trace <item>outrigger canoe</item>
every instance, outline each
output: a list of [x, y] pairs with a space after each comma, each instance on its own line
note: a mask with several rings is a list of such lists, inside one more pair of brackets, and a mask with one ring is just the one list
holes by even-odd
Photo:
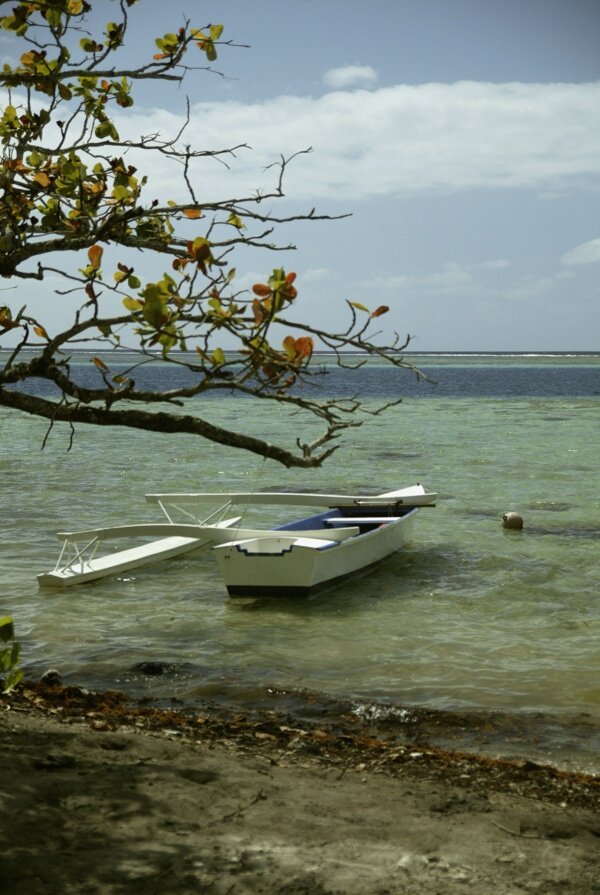
[[[277, 492], [193, 493], [148, 494], [145, 499], [159, 505], [167, 518], [166, 523], [121, 526], [59, 533], [65, 542], [59, 559], [53, 571], [37, 575], [40, 587], [63, 587], [119, 574], [194, 550], [212, 549], [218, 561], [228, 593], [232, 596], [304, 596], [378, 563], [400, 549], [411, 536], [418, 508], [435, 504], [436, 495], [417, 485], [408, 488], [371, 496]], [[242, 528], [240, 516], [223, 518], [234, 505], [243, 505], [244, 511], [251, 505], [288, 505], [321, 508], [321, 512], [268, 529]], [[138, 546], [96, 557], [99, 544], [105, 540], [124, 537], [155, 538]], [[220, 506], [201, 522], [193, 512], [215, 502]], [[176, 522], [174, 516], [182, 514], [190, 521]]]

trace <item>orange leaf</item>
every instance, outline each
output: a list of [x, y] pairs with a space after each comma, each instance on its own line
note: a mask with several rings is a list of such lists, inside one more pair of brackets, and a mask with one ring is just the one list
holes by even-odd
[[283, 346], [289, 359], [294, 359], [296, 355], [296, 349], [295, 340], [293, 336], [289, 335], [283, 339]]
[[202, 210], [196, 207], [196, 208], [191, 207], [189, 208], [183, 209], [183, 214], [186, 218], [191, 219], [197, 219], [203, 216]]
[[189, 257], [200, 264], [202, 264], [206, 261], [212, 264], [212, 259], [210, 243], [205, 238], [199, 237], [192, 241], [187, 242]]
[[42, 326], [38, 325], [33, 327], [34, 333], [41, 338], [48, 339], [48, 336], [45, 330]]
[[314, 346], [313, 339], [310, 337], [300, 337], [295, 342], [296, 357], [299, 359], [309, 358], [312, 354]]
[[38, 172], [33, 178], [33, 180], [43, 187], [48, 187], [50, 184], [50, 179], [47, 174], [43, 172]]
[[262, 304], [257, 300], [259, 299], [254, 299], [252, 303], [252, 308], [256, 324], [262, 323], [265, 318], [265, 313]]
[[88, 249], [88, 258], [93, 269], [98, 270], [100, 266], [102, 257], [103, 251], [102, 247], [96, 244], [92, 246]]
[[372, 312], [371, 317], [371, 318], [375, 318], [380, 316], [386, 313], [390, 310], [389, 306], [383, 305], [382, 305]]
[[96, 367], [103, 372], [108, 372], [108, 368], [109, 369], [102, 359], [98, 357], [93, 357], [92, 360]]
[[17, 158], [15, 159], [8, 159], [4, 161], [4, 167], [9, 170], [13, 170], [26, 173], [30, 172], [32, 169], [24, 164], [23, 165], [22, 159]]
[[295, 280], [297, 275], [295, 272], [291, 272], [287, 274], [286, 279], [287, 283], [292, 284]]
[[265, 284], [256, 284], [252, 287], [252, 291], [257, 295], [261, 297], [266, 297], [270, 295], [271, 291], [270, 287]]

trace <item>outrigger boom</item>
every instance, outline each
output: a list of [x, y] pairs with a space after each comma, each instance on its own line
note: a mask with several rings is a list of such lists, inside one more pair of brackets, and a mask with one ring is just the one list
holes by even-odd
[[146, 501], [160, 504], [197, 505], [220, 502], [229, 505], [249, 504], [256, 505], [286, 505], [324, 507], [391, 507], [395, 505], [407, 507], [433, 506], [438, 494], [409, 488], [373, 496], [327, 494], [296, 492], [239, 492], [223, 493], [195, 492], [146, 494]]

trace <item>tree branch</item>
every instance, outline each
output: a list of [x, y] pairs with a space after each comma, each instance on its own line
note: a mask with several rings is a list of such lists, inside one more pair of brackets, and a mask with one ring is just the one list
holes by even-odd
[[[335, 446], [316, 455], [306, 454], [306, 445], [303, 445], [303, 455], [298, 455], [261, 439], [228, 430], [189, 415], [182, 416], [160, 412], [151, 413], [139, 410], [115, 410], [53, 402], [42, 398], [0, 388], [0, 405], [58, 422], [78, 423], [101, 426], [119, 426], [167, 434], [188, 434], [202, 437], [212, 442], [235, 448], [243, 449], [268, 459], [272, 459], [288, 467], [314, 468], [319, 466], [335, 451]], [[324, 443], [320, 439], [317, 445]]]

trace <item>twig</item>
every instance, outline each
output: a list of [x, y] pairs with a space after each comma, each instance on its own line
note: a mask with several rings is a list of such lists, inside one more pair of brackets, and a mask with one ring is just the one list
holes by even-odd
[[239, 816], [255, 804], [267, 798], [263, 790], [259, 790], [257, 794], [249, 803], [244, 806], [240, 806], [234, 811], [214, 821], [210, 821], [206, 826], [213, 826], [227, 821]]
[[513, 836], [526, 839], [548, 839], [548, 836], [533, 834], [528, 834], [514, 831], [493, 820], [490, 822], [501, 830]]

